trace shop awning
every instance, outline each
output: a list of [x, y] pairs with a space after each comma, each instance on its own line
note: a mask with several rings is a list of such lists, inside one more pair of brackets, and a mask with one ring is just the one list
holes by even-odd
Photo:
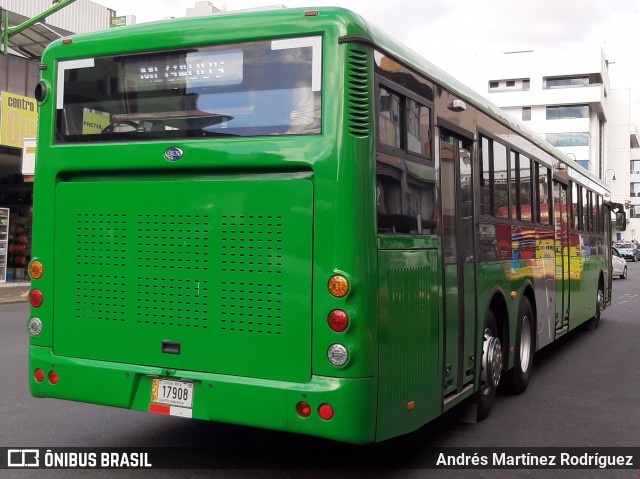
[[41, 58], [46, 47], [53, 41], [65, 35], [56, 31], [51, 27], [42, 23], [38, 23], [10, 37], [8, 43], [9, 47], [15, 51], [29, 58]]

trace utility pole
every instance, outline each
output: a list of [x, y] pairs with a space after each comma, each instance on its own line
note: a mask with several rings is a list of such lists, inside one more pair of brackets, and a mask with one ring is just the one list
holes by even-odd
[[3, 48], [2, 53], [7, 54], [8, 52], [8, 41], [11, 36], [21, 32], [61, 9], [66, 7], [75, 2], [77, 0], [53, 0], [53, 6], [43, 12], [15, 27], [9, 29], [9, 12], [3, 9], [0, 9], [0, 15], [2, 18], [1, 26], [2, 32], [2, 42]]

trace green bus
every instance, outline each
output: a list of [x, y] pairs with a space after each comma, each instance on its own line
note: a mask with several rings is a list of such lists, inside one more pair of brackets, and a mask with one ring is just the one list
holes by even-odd
[[359, 444], [383, 440], [413, 431], [465, 400], [476, 405], [478, 419], [487, 417], [500, 380], [522, 393], [530, 380], [535, 352], [586, 321], [596, 325], [611, 296], [611, 230], [624, 222], [624, 210], [606, 201], [607, 186], [484, 99], [350, 11], [336, 7], [316, 10], [286, 9], [165, 21], [55, 40], [43, 55], [37, 95], [40, 113], [34, 204], [34, 255], [30, 265], [30, 389], [33, 396], [59, 398], [157, 413], [281, 430]]

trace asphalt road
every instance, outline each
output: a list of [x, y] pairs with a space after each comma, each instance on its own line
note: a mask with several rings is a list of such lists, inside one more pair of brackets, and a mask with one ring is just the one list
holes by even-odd
[[[489, 418], [479, 424], [463, 423], [464, 407], [452, 412], [409, 435], [394, 439], [372, 448], [349, 449], [349, 454], [376, 454], [411, 450], [418, 455], [421, 447], [625, 447], [640, 447], [640, 269], [640, 263], [629, 263], [629, 280], [614, 280], [614, 304], [603, 313], [600, 327], [594, 331], [580, 328], [535, 355], [533, 377], [526, 392], [520, 396], [499, 395]], [[322, 454], [327, 454], [326, 446], [331, 446], [337, 455], [345, 453], [341, 446], [312, 438], [242, 427], [154, 415], [138, 412], [51, 399], [35, 399], [30, 396], [27, 383], [27, 336], [25, 325], [28, 312], [26, 304], [0, 305], [0, 447], [196, 447], [223, 446], [239, 457], [239, 451], [255, 452], [256, 448], [279, 446], [277, 462], [286, 464], [287, 457], [296, 454], [294, 447], [320, 451], [309, 468], [299, 471], [260, 469], [256, 470], [179, 471], [163, 470], [144, 471], [144, 476], [155, 477], [326, 477], [329, 472], [322, 469]], [[630, 470], [476, 470], [470, 471], [404, 469], [367, 471], [366, 477], [462, 477], [591, 478], [608, 477], [640, 479], [640, 472]], [[0, 478], [51, 477], [132, 477], [131, 471], [98, 470], [90, 471], [32, 471], [0, 470]], [[354, 477], [356, 471], [330, 471], [333, 477]], [[270, 467], [266, 458], [264, 468]]]

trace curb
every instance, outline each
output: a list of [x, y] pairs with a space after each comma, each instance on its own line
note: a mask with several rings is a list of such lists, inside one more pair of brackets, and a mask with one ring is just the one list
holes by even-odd
[[27, 301], [27, 299], [12, 299], [10, 300], [0, 300], [0, 305], [11, 304], [26, 303]]

